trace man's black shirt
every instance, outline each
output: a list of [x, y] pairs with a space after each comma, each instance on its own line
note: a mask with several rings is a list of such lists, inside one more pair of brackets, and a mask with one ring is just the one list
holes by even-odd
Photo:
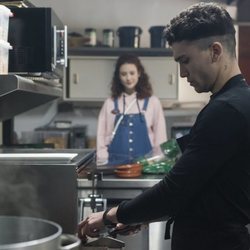
[[163, 180], [131, 201], [127, 201], [120, 204], [117, 213], [118, 221], [127, 224], [154, 220], [166, 216], [171, 216], [175, 218], [195, 218], [196, 220], [209, 221], [213, 220], [217, 223], [239, 223], [248, 224], [250, 221], [250, 89], [242, 75], [237, 75], [230, 79], [219, 92], [212, 95], [209, 102], [198, 115], [197, 119], [186, 140], [185, 145], [182, 145], [183, 153], [179, 160]]

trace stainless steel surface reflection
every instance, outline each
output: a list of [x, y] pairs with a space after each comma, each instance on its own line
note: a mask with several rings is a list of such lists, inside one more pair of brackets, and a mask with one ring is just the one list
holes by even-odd
[[5, 74], [7, 75], [0, 75], [0, 107], [1, 105], [0, 113], [0, 120], [6, 120], [12, 118], [16, 115], [48, 102], [58, 98], [62, 96], [62, 90], [58, 88], [55, 88], [44, 85], [39, 84], [35, 84], [32, 80], [16, 75]]
[[36, 149], [32, 150], [28, 149], [2, 149], [0, 153], [0, 215], [8, 215], [23, 216], [41, 218], [53, 221], [59, 224], [62, 228], [64, 233], [75, 234], [77, 229], [77, 177], [76, 168], [82, 164], [92, 150], [52, 150], [54, 149], [46, 150]]
[[0, 154], [0, 161], [5, 162], [11, 161], [12, 162], [20, 162], [18, 163], [33, 162], [33, 163], [42, 162], [43, 164], [58, 163], [65, 163], [63, 164], [69, 163], [71, 162], [73, 158], [77, 156], [76, 152], [75, 154], [71, 153], [72, 154], [66, 153], [42, 153], [38, 152], [40, 153], [8, 153]]
[[0, 149], [0, 163], [9, 164], [7, 165], [16, 164], [35, 164], [33, 165], [49, 164], [56, 165], [61, 164], [65, 164], [73, 166], [78, 167], [84, 163], [85, 159], [87, 159], [89, 154], [90, 154], [95, 150], [91, 149], [15, 149]]
[[[143, 175], [137, 178], [120, 178], [114, 175], [110, 174], [106, 175], [104, 174], [101, 180], [98, 180], [95, 187], [98, 194], [102, 196], [102, 199], [107, 199], [107, 207], [112, 207], [117, 205], [124, 200], [132, 199], [146, 190], [159, 182], [164, 176], [162, 175]], [[118, 236], [118, 239], [125, 242], [126, 249], [130, 250], [134, 249], [139, 250], [170, 250], [170, 240], [164, 240], [164, 235], [165, 231], [166, 221], [161, 222], [150, 223], [148, 228], [144, 229], [137, 234], [132, 236]], [[85, 179], [77, 179], [78, 187], [78, 196], [80, 200], [85, 198], [89, 196], [92, 192], [92, 184], [91, 180]], [[85, 217], [92, 212], [90, 206], [81, 207], [80, 213], [80, 217], [84, 216]]]

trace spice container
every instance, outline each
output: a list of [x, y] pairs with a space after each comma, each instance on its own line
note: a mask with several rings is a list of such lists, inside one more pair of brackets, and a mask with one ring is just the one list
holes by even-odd
[[85, 33], [86, 39], [87, 37], [89, 41], [85, 43], [85, 45], [90, 46], [96, 46], [97, 40], [96, 29], [91, 28], [87, 28], [85, 29]]
[[104, 29], [103, 32], [103, 45], [109, 47], [114, 47], [114, 31], [111, 29]]

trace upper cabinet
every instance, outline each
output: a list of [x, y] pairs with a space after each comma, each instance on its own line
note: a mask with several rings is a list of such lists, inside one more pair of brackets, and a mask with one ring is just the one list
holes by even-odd
[[153, 87], [154, 94], [158, 97], [163, 100], [174, 99], [178, 99], [178, 69], [177, 64], [174, 60], [173, 57], [142, 57], [141, 59], [143, 66], [144, 64], [145, 69], [149, 76]]
[[64, 89], [64, 99], [72, 101], [104, 101], [110, 94], [110, 85], [113, 75], [117, 58], [123, 53], [131, 53], [136, 54], [140, 58], [143, 65], [150, 78], [153, 88], [154, 94], [163, 100], [173, 99], [174, 100], [178, 98], [178, 66], [171, 55], [171, 51], [167, 49], [131, 49], [89, 48], [78, 50], [77, 49], [69, 51], [69, 64], [66, 85]]
[[65, 97], [75, 101], [99, 101], [105, 99], [109, 94], [109, 84], [112, 78], [115, 60], [117, 58], [111, 57], [102, 57], [96, 56], [92, 57], [88, 56], [77, 56], [69, 58], [69, 66], [68, 85], [67, 87], [68, 91]]

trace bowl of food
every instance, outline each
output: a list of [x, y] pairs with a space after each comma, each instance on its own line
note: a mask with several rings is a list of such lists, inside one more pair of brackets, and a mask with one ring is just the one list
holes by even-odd
[[114, 171], [117, 176], [123, 178], [131, 178], [140, 176], [142, 173], [142, 165], [137, 163], [133, 164], [129, 164], [121, 165], [116, 167], [115, 171]]

